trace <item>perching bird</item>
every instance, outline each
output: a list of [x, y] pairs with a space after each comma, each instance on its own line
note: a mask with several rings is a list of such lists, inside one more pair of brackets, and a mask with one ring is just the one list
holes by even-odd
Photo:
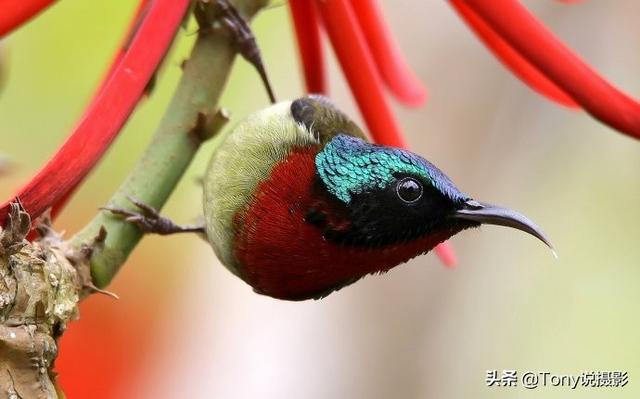
[[204, 181], [204, 208], [207, 238], [222, 263], [259, 293], [286, 300], [300, 300], [323, 297], [371, 273], [384, 272], [423, 253], [462, 230], [484, 224], [504, 225], [530, 233], [549, 245], [548, 241], [538, 227], [525, 217], [513, 211], [478, 202], [461, 192], [440, 170], [423, 158], [408, 151], [369, 143], [359, 128], [324, 97], [310, 96], [293, 101], [279, 103], [252, 115], [223, 137], [209, 164]]
[[371, 273], [383, 272], [426, 252], [462, 230], [484, 224], [502, 225], [525, 231], [551, 246], [541, 230], [526, 217], [511, 210], [475, 201], [457, 189], [447, 176], [425, 159], [408, 151], [369, 143], [360, 129], [324, 96], [309, 96], [290, 102], [278, 103], [252, 115], [220, 139], [204, 177], [204, 204], [205, 226], [182, 227], [161, 216], [153, 209], [133, 199], [142, 212], [136, 213], [122, 209], [104, 208], [140, 226], [144, 231], [165, 234], [184, 232], [203, 232], [222, 263], [261, 294], [287, 300], [300, 300], [323, 297]]

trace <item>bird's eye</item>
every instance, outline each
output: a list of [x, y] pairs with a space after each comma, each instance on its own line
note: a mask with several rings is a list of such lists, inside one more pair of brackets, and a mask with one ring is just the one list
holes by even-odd
[[403, 201], [407, 203], [413, 203], [417, 201], [421, 198], [423, 192], [423, 188], [420, 182], [413, 178], [409, 177], [406, 177], [398, 182], [396, 189], [397, 194], [399, 198]]

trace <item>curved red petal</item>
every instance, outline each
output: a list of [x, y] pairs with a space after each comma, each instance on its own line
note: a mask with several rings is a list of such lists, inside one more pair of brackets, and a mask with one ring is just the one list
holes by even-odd
[[375, 0], [351, 0], [352, 5], [369, 49], [374, 58], [375, 64], [384, 82], [394, 96], [403, 103], [410, 106], [418, 106], [424, 103], [427, 97], [426, 91], [421, 83], [410, 69], [393, 40], [392, 36], [384, 22], [383, 16]]
[[289, 5], [303, 67], [306, 89], [308, 93], [327, 93], [326, 74], [321, 38], [319, 14], [314, 2], [309, 0], [290, 0]]
[[[74, 131], [53, 157], [27, 185], [17, 195], [32, 217], [36, 217], [65, 197], [88, 173], [105, 152], [128, 118], [143, 94], [146, 86], [169, 47], [186, 11], [190, 5], [190, 0], [156, 0], [152, 5], [146, 17], [140, 26], [128, 49], [102, 89], [88, 107]], [[0, 221], [4, 221], [9, 205], [5, 203], [0, 210]]]
[[373, 59], [369, 51], [362, 33], [359, 29], [356, 18], [350, 4], [347, 0], [324, 0], [316, 1], [333, 48], [371, 134], [376, 142], [389, 146], [404, 147], [405, 141], [399, 130], [397, 123], [385, 98], [381, 80], [377, 73]]
[[531, 64], [516, 51], [487, 24], [465, 4], [464, 0], [449, 0], [452, 6], [475, 33], [502, 63], [507, 67], [526, 84], [543, 95], [565, 106], [573, 108], [579, 108], [578, 104], [566, 93], [551, 81], [534, 66]]
[[504, 0], [498, 3], [481, 0], [464, 0], [468, 5], [524, 58], [542, 72], [594, 117], [623, 133], [636, 138], [640, 138], [640, 104], [602, 78], [559, 40], [525, 8], [515, 0]]
[[25, 23], [54, 2], [54, 0], [0, 0], [0, 38], [4, 36]]

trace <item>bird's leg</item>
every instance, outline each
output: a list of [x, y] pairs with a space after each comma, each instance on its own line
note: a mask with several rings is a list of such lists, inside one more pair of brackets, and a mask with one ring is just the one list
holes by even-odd
[[230, 32], [233, 36], [239, 53], [256, 69], [267, 91], [269, 98], [272, 103], [276, 102], [275, 96], [268, 78], [257, 42], [247, 22], [239, 13], [235, 7], [226, 0], [215, 0], [215, 4], [218, 9], [218, 19]]
[[131, 202], [139, 209], [139, 212], [131, 211], [125, 209], [112, 207], [106, 207], [100, 208], [122, 217], [127, 222], [135, 224], [145, 233], [153, 233], [161, 235], [168, 235], [180, 233], [196, 233], [205, 234], [205, 229], [204, 225], [181, 226], [176, 224], [169, 219], [160, 215], [156, 209], [132, 197], [128, 197]]

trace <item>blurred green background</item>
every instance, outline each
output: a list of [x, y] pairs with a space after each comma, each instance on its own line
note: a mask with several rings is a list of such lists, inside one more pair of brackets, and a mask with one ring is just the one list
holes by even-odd
[[[640, 206], [640, 144], [605, 127], [583, 113], [564, 109], [537, 95], [508, 73], [485, 49], [444, 1], [403, 0], [381, 2], [388, 22], [406, 56], [430, 92], [427, 104], [416, 111], [395, 107], [412, 148], [438, 165], [466, 192], [479, 199], [509, 206], [528, 215], [546, 230], [558, 250], [559, 259], [529, 236], [497, 227], [462, 233], [452, 240], [460, 260], [457, 269], [445, 269], [434, 255], [421, 256], [383, 276], [370, 277], [321, 301], [290, 303], [260, 296], [221, 266], [207, 244], [193, 237], [145, 238], [110, 288], [122, 297], [119, 301], [96, 295], [83, 304], [81, 319], [71, 325], [62, 342], [58, 369], [69, 398], [396, 398], [568, 398], [637, 398], [640, 394], [640, 322], [636, 313], [640, 298]], [[39, 168], [72, 129], [107, 66], [134, 9], [135, 1], [92, 2], [64, 0], [0, 43], [4, 65], [0, 101], [0, 151], [15, 162], [11, 175], [2, 177], [1, 198], [7, 198]], [[571, 6], [552, 1], [525, 1], [544, 22], [601, 73], [631, 93], [640, 93], [640, 31], [633, 15], [640, 15], [640, 3], [630, 0], [603, 2], [587, 1]], [[166, 106], [180, 74], [179, 66], [194, 39], [194, 26], [180, 34], [151, 97], [141, 104], [116, 143], [55, 224], [69, 236], [86, 224], [117, 187], [146, 144]], [[287, 6], [279, 3], [257, 16], [254, 27], [277, 94], [283, 100], [303, 93]], [[579, 374], [583, 371], [627, 370], [630, 383], [625, 388], [488, 388], [485, 383], [487, 369]], [[239, 60], [221, 103], [232, 112], [232, 125], [247, 114], [268, 104], [256, 73]], [[199, 217], [201, 197], [198, 182], [211, 151], [206, 144], [163, 212], [183, 223]], [[328, 46], [332, 96], [343, 109], [361, 120]]]

